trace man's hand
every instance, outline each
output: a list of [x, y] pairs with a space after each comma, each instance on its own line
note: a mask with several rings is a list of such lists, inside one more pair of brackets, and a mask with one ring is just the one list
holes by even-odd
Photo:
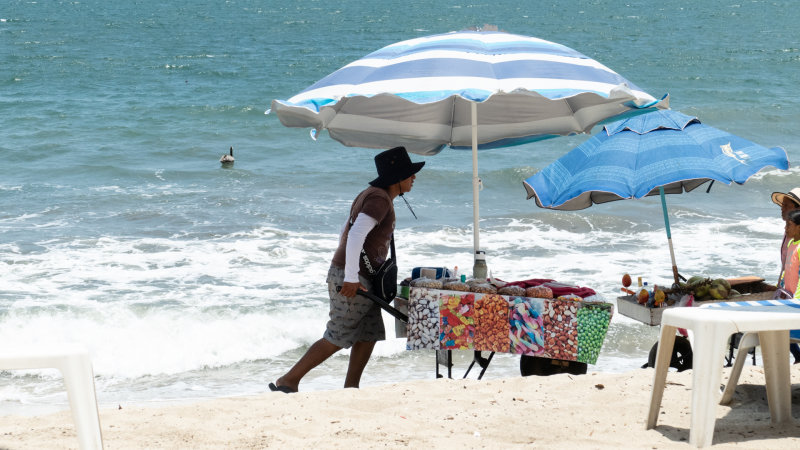
[[348, 298], [354, 297], [359, 289], [366, 290], [366, 288], [358, 282], [353, 283], [351, 282], [344, 282], [342, 287], [340, 291], [341, 294]]

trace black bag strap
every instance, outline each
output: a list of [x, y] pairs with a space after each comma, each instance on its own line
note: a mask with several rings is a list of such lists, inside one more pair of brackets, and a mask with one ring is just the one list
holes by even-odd
[[[365, 251], [362, 246], [361, 252], [361, 256], [365, 264], [367, 270], [372, 276], [378, 271], [373, 268], [371, 263]], [[390, 259], [396, 262], [396, 256], [394, 240], [393, 233], [390, 239], [390, 248], [391, 252], [390, 255]]]
[[[362, 246], [361, 252], [361, 256], [365, 264], [367, 270], [372, 276], [378, 271], [375, 269], [373, 269], [372, 265], [365, 251]], [[396, 254], [394, 241], [394, 237], [393, 232], [390, 239], [390, 251], [391, 249], [390, 258], [396, 262]], [[348, 219], [348, 224], [345, 233], [349, 233], [350, 228], [351, 228], [355, 221], [352, 215], [352, 210], [350, 216]]]

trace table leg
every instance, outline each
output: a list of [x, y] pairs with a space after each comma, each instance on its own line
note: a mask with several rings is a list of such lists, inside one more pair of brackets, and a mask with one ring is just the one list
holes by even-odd
[[758, 333], [761, 345], [764, 364], [765, 378], [768, 402], [770, 410], [771, 420], [774, 423], [790, 422], [792, 418], [791, 411], [791, 386], [789, 360], [789, 330], [780, 331], [762, 331]]
[[712, 444], [716, 415], [716, 410], [720, 395], [720, 387], [723, 364], [722, 357], [724, 353], [728, 337], [737, 331], [734, 325], [726, 326], [722, 323], [714, 324], [701, 324], [694, 329], [695, 345], [693, 352], [692, 399], [690, 430], [690, 443], [698, 447], [703, 447]]
[[674, 338], [677, 328], [672, 326], [662, 324], [655, 365], [655, 371], [647, 423], [647, 429], [651, 429], [656, 426], [666, 380], [666, 376], [668, 371], [674, 344]]

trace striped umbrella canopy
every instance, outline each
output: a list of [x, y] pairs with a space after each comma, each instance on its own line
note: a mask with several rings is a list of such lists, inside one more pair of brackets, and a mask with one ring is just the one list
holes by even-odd
[[678, 278], [664, 194], [688, 192], [709, 181], [742, 184], [761, 169], [770, 166], [786, 170], [789, 165], [786, 151], [779, 147], [769, 149], [737, 136], [703, 124], [697, 118], [670, 110], [652, 112], [609, 124], [591, 138], [523, 182], [529, 198], [534, 198], [538, 207], [562, 210], [580, 210], [595, 204], [618, 200], [660, 195], [676, 283]]
[[511, 146], [558, 136], [589, 132], [597, 123], [623, 114], [668, 107], [668, 95], [658, 101], [609, 68], [566, 46], [536, 38], [500, 32], [462, 31], [413, 39], [389, 45], [343, 67], [287, 100], [273, 100], [271, 108], [285, 126], [312, 128], [317, 132], [326, 128], [331, 137], [348, 146], [384, 149], [403, 145], [410, 152], [432, 156], [447, 147], [473, 149], [474, 249], [479, 252], [478, 231], [478, 202], [477, 149]]

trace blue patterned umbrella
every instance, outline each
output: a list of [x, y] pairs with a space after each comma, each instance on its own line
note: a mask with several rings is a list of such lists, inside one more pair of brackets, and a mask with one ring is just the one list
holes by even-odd
[[523, 182], [530, 198], [534, 198], [538, 207], [563, 210], [580, 210], [597, 203], [656, 195], [660, 195], [676, 283], [678, 278], [664, 194], [688, 192], [709, 181], [743, 184], [750, 177], [765, 167], [772, 166], [786, 171], [789, 165], [786, 151], [779, 147], [768, 149], [726, 132], [703, 124], [696, 118], [674, 111], [667, 110], [648, 113], [606, 125], [599, 133]]
[[386, 148], [403, 145], [411, 152], [424, 155], [435, 155], [446, 146], [473, 149], [474, 247], [478, 254], [478, 200], [477, 149], [511, 146], [558, 136], [589, 132], [596, 123], [625, 114], [668, 107], [668, 96], [658, 101], [621, 76], [598, 62], [562, 45], [536, 38], [499, 32], [463, 31], [412, 39], [387, 46], [341, 68], [286, 101], [274, 100], [271, 107], [285, 126], [313, 128], [317, 132], [326, 128], [331, 137], [349, 147]]

